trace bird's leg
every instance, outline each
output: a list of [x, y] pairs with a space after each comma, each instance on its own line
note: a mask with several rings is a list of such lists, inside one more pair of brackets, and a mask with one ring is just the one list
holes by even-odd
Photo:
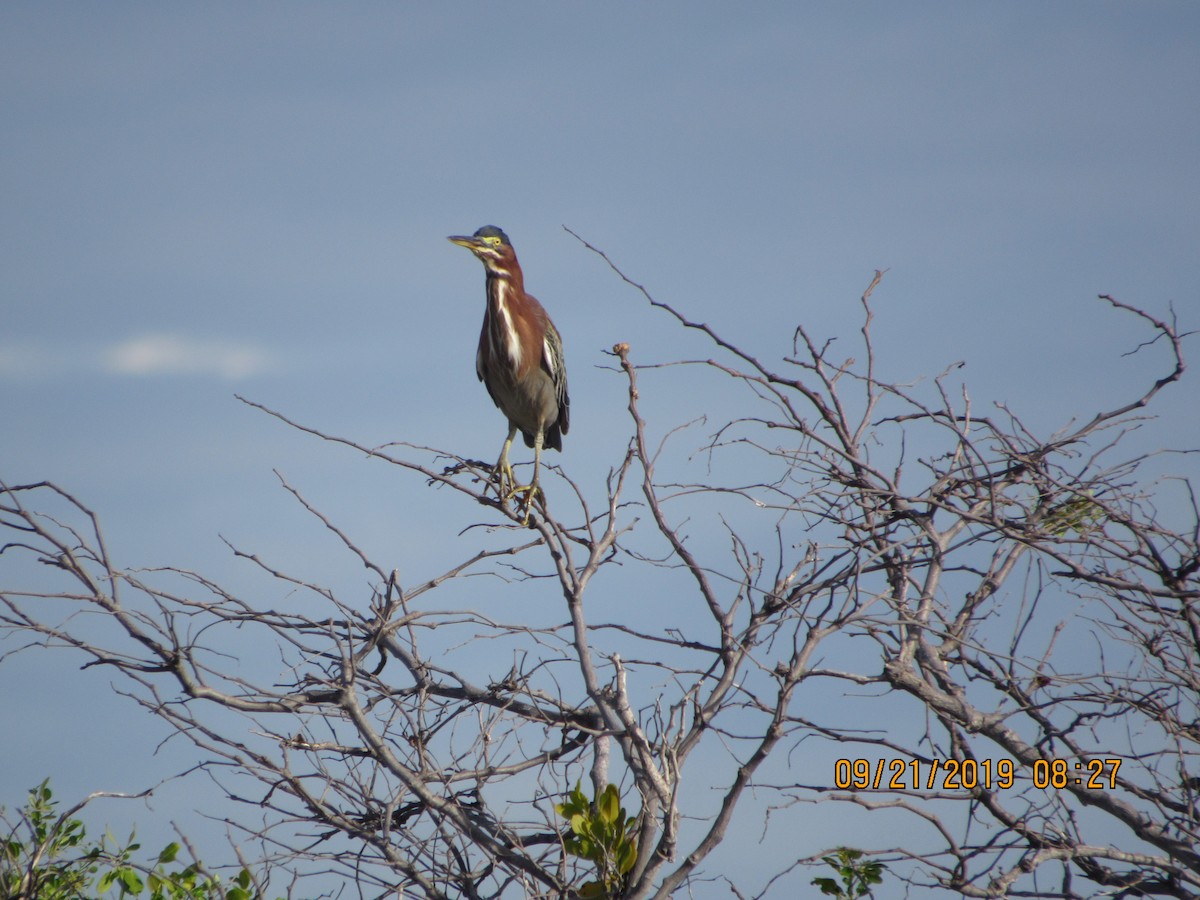
[[502, 503], [507, 501], [515, 484], [515, 477], [511, 465], [508, 460], [509, 451], [517, 430], [516, 426], [510, 422], [508, 434], [498, 461], [493, 468], [492, 477], [497, 483], [498, 496]]
[[530, 490], [529, 501], [532, 502], [533, 494], [541, 492], [539, 479], [540, 471], [540, 457], [544, 444], [544, 434], [540, 429], [535, 437], [535, 465], [533, 477], [530, 486]]
[[535, 435], [534, 449], [535, 455], [535, 465], [533, 477], [531, 483], [525, 486], [515, 486], [509, 494], [510, 497], [520, 493], [525, 493], [524, 508], [524, 515], [522, 521], [523, 526], [528, 525], [533, 502], [536, 495], [542, 493], [539, 482], [540, 466], [540, 457], [544, 442], [544, 434], [540, 429]]

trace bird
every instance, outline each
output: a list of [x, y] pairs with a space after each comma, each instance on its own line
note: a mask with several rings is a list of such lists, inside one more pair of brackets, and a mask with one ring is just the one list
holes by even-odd
[[[562, 338], [541, 303], [525, 291], [523, 273], [507, 234], [497, 226], [485, 225], [470, 236], [451, 235], [448, 240], [471, 251], [482, 263], [486, 273], [486, 305], [476, 356], [476, 372], [493, 401], [508, 420], [508, 433], [493, 473], [502, 504], [519, 493], [525, 493], [525, 525], [535, 495], [541, 493], [539, 482], [541, 453], [546, 446], [562, 452], [562, 437], [568, 432], [570, 404]], [[528, 486], [518, 486], [508, 456], [517, 430], [522, 433], [526, 446], [534, 449], [534, 476]]]

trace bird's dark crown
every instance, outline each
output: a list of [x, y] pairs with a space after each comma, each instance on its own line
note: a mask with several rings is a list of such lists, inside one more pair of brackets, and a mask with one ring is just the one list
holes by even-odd
[[486, 238], [488, 237], [499, 238], [501, 243], [511, 246], [511, 242], [503, 230], [496, 226], [492, 225], [485, 225], [477, 230], [473, 236], [477, 238]]

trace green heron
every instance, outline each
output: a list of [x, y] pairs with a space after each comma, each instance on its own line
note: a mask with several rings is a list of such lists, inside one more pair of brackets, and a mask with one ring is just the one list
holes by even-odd
[[[519, 492], [526, 492], [526, 520], [534, 495], [539, 492], [540, 455], [544, 446], [562, 450], [562, 437], [569, 429], [569, 400], [562, 339], [542, 305], [525, 291], [521, 267], [507, 235], [497, 226], [483, 226], [471, 236], [449, 236], [450, 241], [471, 251], [484, 265], [486, 276], [486, 307], [476, 357], [476, 372], [495, 404], [509, 420], [508, 435], [493, 473], [502, 503]], [[528, 486], [518, 487], [507, 455], [518, 429], [535, 454], [533, 478]]]

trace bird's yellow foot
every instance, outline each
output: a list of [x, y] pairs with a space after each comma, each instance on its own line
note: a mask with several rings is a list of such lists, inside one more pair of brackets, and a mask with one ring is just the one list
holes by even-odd
[[491, 480], [496, 484], [498, 500], [505, 504], [520, 487], [516, 485], [514, 473], [511, 466], [505, 459], [493, 466]]
[[536, 484], [518, 485], [511, 489], [505, 498], [505, 502], [520, 494], [525, 494], [524, 503], [524, 512], [521, 524], [523, 527], [528, 525], [532, 509], [534, 499], [536, 495], [542, 494], [541, 488]]

